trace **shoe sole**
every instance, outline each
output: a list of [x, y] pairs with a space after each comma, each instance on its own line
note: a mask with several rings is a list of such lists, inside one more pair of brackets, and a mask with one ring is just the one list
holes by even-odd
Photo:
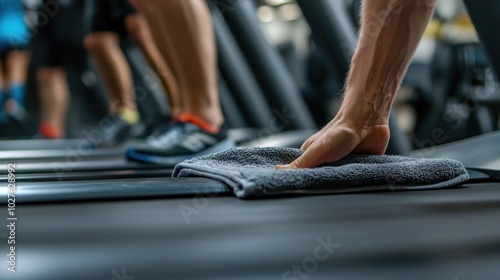
[[218, 152], [231, 148], [236, 147], [235, 141], [227, 139], [201, 152], [195, 154], [174, 156], [168, 156], [170, 157], [162, 156], [157, 156], [137, 153], [132, 149], [128, 149], [126, 152], [126, 158], [146, 163], [158, 164], [175, 165], [185, 160], [213, 153]]

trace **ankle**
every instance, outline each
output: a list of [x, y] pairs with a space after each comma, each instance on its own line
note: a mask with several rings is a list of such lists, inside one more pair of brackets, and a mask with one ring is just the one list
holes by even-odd
[[224, 118], [220, 106], [212, 104], [209, 102], [202, 104], [191, 104], [184, 109], [182, 113], [189, 113], [197, 116], [213, 126], [220, 127], [224, 122]]
[[174, 118], [178, 118], [178, 116], [180, 116], [183, 112], [184, 111], [180, 108], [171, 108], [169, 112], [173, 119]]
[[16, 102], [21, 106], [25, 105], [24, 104], [25, 98], [26, 86], [24, 83], [18, 82], [19, 83], [14, 83], [9, 89], [10, 98]]
[[215, 125], [204, 119], [194, 114], [190, 113], [181, 113], [177, 118], [179, 121], [184, 122], [188, 122], [196, 125], [202, 129], [213, 134], [219, 133], [220, 129], [220, 125]]
[[123, 108], [119, 109], [118, 114], [120, 118], [121, 118], [131, 125], [134, 125], [138, 123], [139, 121], [139, 114], [137, 111], [137, 110], [130, 109], [125, 107], [126, 108]]

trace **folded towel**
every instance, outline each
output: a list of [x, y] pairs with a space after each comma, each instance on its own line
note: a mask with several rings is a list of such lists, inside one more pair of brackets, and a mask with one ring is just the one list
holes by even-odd
[[350, 155], [341, 160], [311, 169], [285, 170], [276, 170], [275, 165], [290, 163], [300, 156], [304, 151], [291, 148], [244, 148], [234, 148], [182, 162], [174, 168], [173, 177], [204, 177], [214, 179], [227, 184], [234, 192], [237, 197], [243, 198], [294, 193], [329, 193], [380, 190], [415, 190], [445, 188], [460, 184], [468, 180], [468, 174], [462, 163], [454, 160], [446, 159], [421, 159], [397, 156]]

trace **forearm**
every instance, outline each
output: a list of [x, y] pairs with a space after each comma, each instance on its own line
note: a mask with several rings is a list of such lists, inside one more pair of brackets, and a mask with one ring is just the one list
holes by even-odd
[[352, 60], [350, 72], [346, 84], [344, 101], [337, 117], [362, 126], [383, 125], [387, 124], [391, 108], [394, 98], [434, 9], [435, 0], [365, 0], [363, 5], [361, 29], [358, 46]]

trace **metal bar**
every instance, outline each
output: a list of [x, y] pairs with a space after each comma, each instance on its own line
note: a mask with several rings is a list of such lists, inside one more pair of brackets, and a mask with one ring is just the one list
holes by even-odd
[[[18, 174], [15, 178], [17, 183], [37, 182], [60, 181], [105, 180], [134, 178], [138, 179], [143, 178], [149, 178], [171, 176], [173, 169], [171, 168], [166, 168], [164, 169], [119, 170], [103, 171], [88, 171], [78, 172], [78, 171], [59, 174], [55, 173], [44, 173], [22, 174]], [[8, 178], [7, 174], [0, 177], [0, 182], [7, 182]]]
[[[229, 189], [223, 184], [215, 180], [199, 178], [148, 178], [143, 180], [131, 179], [93, 181], [50, 182], [23, 184], [18, 185], [16, 191], [16, 204], [37, 203], [70, 202], [71, 201], [106, 201], [120, 199], [136, 199], [185, 196], [201, 194], [208, 196], [211, 195], [221, 195], [230, 193]], [[0, 189], [3, 193], [7, 187], [1, 187]], [[5, 205], [6, 201], [1, 203]]]
[[[31, 163], [23, 163], [23, 162], [16, 164], [16, 174], [45, 173], [54, 173], [60, 176], [74, 172], [94, 171], [98, 172], [103, 171], [132, 170], [143, 170], [166, 169], [175, 167], [171, 165], [143, 164], [138, 162], [128, 161], [124, 158], [108, 160], [88, 160], [90, 161], [76, 159], [65, 161], [54, 161]], [[7, 164], [0, 164], [0, 167], [2, 171], [0, 174], [6, 174], [7, 170]]]
[[35, 139], [31, 139], [27, 140], [8, 140], [0, 141], [0, 150], [4, 151], [19, 150], [32, 150], [55, 149], [64, 149], [68, 146], [71, 147], [75, 147], [83, 141], [87, 141], [84, 139], [63, 139], [57, 140]]
[[265, 37], [258, 20], [255, 15], [255, 8], [252, 1], [224, 0], [219, 1], [224, 7], [228, 7], [223, 14], [246, 59], [266, 96], [267, 99], [273, 109], [276, 115], [278, 110], [283, 115], [290, 117], [283, 122], [285, 130], [302, 129], [314, 128], [315, 126], [312, 116], [305, 104], [296, 84], [276, 50], [272, 47]]
[[220, 11], [214, 5], [211, 0], [207, 2], [211, 10], [212, 20], [214, 26], [218, 50], [218, 57], [219, 67], [224, 80], [233, 94], [234, 98], [238, 105], [248, 124], [253, 127], [267, 127], [272, 117], [271, 111], [265, 98], [256, 80], [227, 25]]
[[357, 40], [355, 27], [349, 17], [344, 1], [332, 0], [296, 0], [301, 8], [303, 14], [313, 31], [313, 37], [318, 44], [324, 48], [332, 63], [338, 71], [341, 81], [345, 79], [345, 76], [349, 69], [350, 61], [356, 47]]
[[219, 98], [225, 120], [225, 124], [226, 124], [228, 128], [238, 128], [249, 127], [239, 107], [234, 98], [234, 94], [229, 88], [225, 80], [221, 76], [218, 83], [219, 93]]
[[464, 0], [465, 5], [477, 31], [480, 41], [485, 49], [498, 80], [500, 81], [500, 53], [498, 49], [500, 45], [500, 37], [496, 31], [496, 27], [500, 25], [500, 19], [499, 15], [500, 11], [500, 0]]

